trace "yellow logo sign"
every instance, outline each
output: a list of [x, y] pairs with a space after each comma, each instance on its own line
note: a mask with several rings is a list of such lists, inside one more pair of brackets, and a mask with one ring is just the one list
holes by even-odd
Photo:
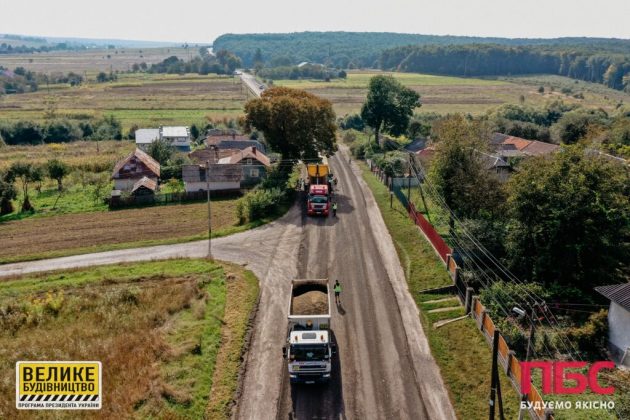
[[102, 401], [102, 369], [101, 362], [93, 361], [21, 361], [16, 363], [16, 408], [21, 409], [100, 409]]

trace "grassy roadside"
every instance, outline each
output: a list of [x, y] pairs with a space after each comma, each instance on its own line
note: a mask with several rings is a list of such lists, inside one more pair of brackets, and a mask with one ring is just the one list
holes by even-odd
[[[173, 260], [108, 266], [14, 278], [0, 282], [0, 394], [12, 395], [15, 360], [100, 360], [103, 364], [104, 405], [101, 414], [112, 418], [202, 418], [229, 419], [229, 410], [234, 397], [248, 322], [258, 296], [258, 281], [251, 273], [236, 265], [201, 259], [189, 260]], [[17, 415], [12, 398], [0, 402], [0, 417], [14, 419]], [[60, 418], [72, 418], [72, 412], [58, 412]]]
[[205, 413], [205, 419], [219, 419], [230, 418], [238, 383], [238, 379], [241, 368], [241, 360], [249, 323], [254, 309], [258, 301], [259, 291], [258, 279], [249, 271], [244, 271], [241, 267], [223, 264], [227, 272], [226, 278], [227, 298], [228, 305], [225, 311], [223, 319], [224, 323], [221, 336], [221, 347], [216, 359], [216, 365], [222, 367], [214, 371], [210, 396]]
[[[439, 367], [458, 418], [465, 419], [483, 418], [487, 415], [490, 386], [491, 351], [472, 319], [468, 318], [448, 324], [437, 329], [433, 329], [433, 323], [439, 320], [453, 318], [464, 314], [463, 308], [445, 312], [428, 313], [428, 310], [451, 305], [445, 304], [438, 305], [422, 302], [443, 298], [447, 296], [421, 294], [422, 290], [451, 284], [450, 278], [432, 248], [409, 219], [405, 210], [396, 199], [391, 210], [389, 190], [372, 175], [365, 165], [361, 164], [364, 178], [374, 195], [388, 229], [392, 237], [407, 279], [409, 290], [420, 310], [421, 321], [435, 359]], [[502, 373], [501, 380], [506, 418], [516, 418], [518, 414], [518, 398], [507, 377]]]

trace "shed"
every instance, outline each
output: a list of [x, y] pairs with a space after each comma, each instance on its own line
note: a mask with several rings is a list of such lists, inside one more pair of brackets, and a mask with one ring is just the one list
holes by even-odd
[[131, 194], [136, 196], [140, 196], [153, 195], [157, 189], [157, 182], [145, 176], [136, 182], [131, 190]]
[[619, 364], [630, 367], [630, 282], [623, 284], [619, 284], [596, 287], [596, 291], [610, 300], [610, 305], [608, 314], [609, 334], [609, 347], [615, 361]]

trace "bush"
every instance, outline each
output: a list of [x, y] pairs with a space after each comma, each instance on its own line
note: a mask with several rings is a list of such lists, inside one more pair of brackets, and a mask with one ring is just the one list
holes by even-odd
[[598, 312], [590, 315], [588, 320], [584, 325], [577, 327], [569, 328], [567, 332], [567, 336], [569, 340], [576, 343], [579, 350], [582, 354], [588, 358], [594, 359], [607, 358], [608, 321], [607, 318], [608, 314], [607, 310], [602, 309]]
[[241, 221], [244, 221], [246, 215], [246, 220], [250, 222], [256, 220], [271, 216], [277, 210], [279, 205], [284, 201], [285, 197], [284, 191], [278, 188], [268, 189], [255, 189], [240, 200], [241, 202], [237, 207], [237, 213]]

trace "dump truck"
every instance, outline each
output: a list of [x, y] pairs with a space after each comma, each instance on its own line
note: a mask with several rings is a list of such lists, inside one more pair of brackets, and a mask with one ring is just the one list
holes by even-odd
[[330, 329], [331, 311], [328, 279], [317, 279], [309, 280], [299, 279], [292, 281], [288, 310], [288, 331], [286, 343], [282, 350], [283, 356], [287, 361], [289, 375], [291, 383], [325, 383], [330, 380], [333, 355], [336, 353], [336, 347], [332, 340], [332, 334]]
[[308, 164], [307, 167], [308, 180], [307, 213], [309, 215], [319, 215], [328, 216], [330, 209], [330, 195], [331, 185], [329, 179], [330, 171], [327, 163], [320, 164]]

